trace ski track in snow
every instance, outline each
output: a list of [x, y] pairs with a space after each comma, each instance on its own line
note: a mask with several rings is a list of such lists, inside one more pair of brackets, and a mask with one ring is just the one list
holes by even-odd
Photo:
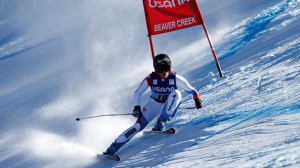
[[[299, 30], [300, 24], [300, 0], [282, 0], [260, 13], [241, 22], [221, 41], [217, 43], [217, 49], [219, 49], [221, 65], [224, 71], [225, 77], [219, 81], [218, 74], [210, 71], [216, 67], [212, 63], [188, 73], [193, 80], [192, 84], [198, 89], [204, 102], [204, 108], [199, 110], [179, 110], [177, 114], [166, 126], [175, 127], [178, 131], [173, 135], [138, 135], [122, 148], [118, 153], [121, 158], [120, 162], [95, 159], [96, 152], [87, 147], [76, 143], [76, 139], [50, 133], [46, 134], [35, 130], [25, 135], [21, 134], [26, 128], [19, 129], [20, 135], [15, 134], [16, 129], [10, 130], [8, 126], [1, 129], [0, 140], [0, 167], [88, 167], [92, 168], [99, 167], [300, 167], [300, 93], [300, 34]], [[37, 48], [50, 45], [54, 48], [57, 44], [51, 44], [61, 40], [56, 31], [47, 36], [39, 37], [19, 37], [21, 32], [15, 30], [0, 39], [0, 64]], [[22, 91], [23, 86], [38, 83], [46, 83], [45, 77], [53, 75], [62, 78], [58, 73], [63, 67], [59, 65], [29, 81], [19, 81], [24, 85], [11, 87], [5, 86], [0, 91], [0, 96], [6, 98], [12, 95], [17, 96], [17, 91], [29, 99], [28, 91]], [[61, 155], [53, 156], [46, 155], [40, 160], [27, 149], [28, 142], [24, 144], [20, 141], [35, 134], [35, 138], [31, 138], [37, 146], [33, 150], [43, 146], [42, 140], [61, 147]], [[67, 132], [75, 133], [73, 128], [66, 128], [71, 122], [60, 123], [50, 130], [59, 130], [60, 134]], [[5, 110], [14, 112], [10, 105], [15, 103], [8, 98], [0, 104], [1, 111]], [[182, 106], [194, 106], [190, 95], [183, 98]], [[2, 117], [6, 119], [1, 125], [12, 121], [7, 113]], [[0, 21], [0, 28], [4, 24], [10, 20]], [[48, 88], [55, 88], [56, 84], [51, 84]], [[58, 152], [54, 149], [50, 153]], [[199, 78], [199, 70], [202, 76]], [[35, 124], [44, 127], [40, 123]], [[61, 142], [69, 143], [58, 144]]]

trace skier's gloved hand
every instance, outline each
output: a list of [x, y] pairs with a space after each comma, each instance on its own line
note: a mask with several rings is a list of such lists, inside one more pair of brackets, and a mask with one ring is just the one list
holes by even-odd
[[202, 103], [201, 99], [197, 98], [198, 99], [194, 99], [195, 103], [197, 109], [202, 108]]
[[137, 118], [140, 118], [142, 114], [141, 111], [141, 107], [139, 106], [135, 106], [133, 111], [132, 115]]

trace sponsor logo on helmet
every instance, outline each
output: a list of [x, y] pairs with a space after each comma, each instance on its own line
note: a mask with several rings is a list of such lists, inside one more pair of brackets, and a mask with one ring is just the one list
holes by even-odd
[[152, 89], [154, 92], [161, 93], [169, 93], [173, 91], [174, 90], [176, 89], [173, 87], [152, 87]]
[[167, 58], [163, 58], [165, 59], [157, 60], [158, 65], [159, 64], [167, 64], [167, 63], [169, 60]]

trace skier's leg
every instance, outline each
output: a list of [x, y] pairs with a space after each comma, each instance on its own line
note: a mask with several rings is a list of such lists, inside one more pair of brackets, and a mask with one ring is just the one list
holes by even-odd
[[133, 137], [145, 127], [147, 126], [148, 122], [142, 115], [139, 119], [137, 119], [136, 123], [127, 129], [121, 134], [117, 137], [115, 141], [110, 145], [104, 154], [113, 155], [124, 145]]
[[148, 125], [148, 121], [146, 120], [144, 116], [140, 116], [142, 117], [138, 118], [135, 124], [126, 130], [116, 138], [116, 142], [119, 143], [125, 144], [127, 142], [134, 136], [144, 128]]
[[137, 119], [136, 123], [126, 130], [116, 138], [115, 142], [113, 142], [109, 148], [103, 153], [106, 154], [112, 155], [116, 152], [124, 145], [133, 137], [139, 132], [145, 128], [148, 124], [150, 122], [156, 117], [159, 111], [159, 105], [157, 108], [156, 102], [152, 99], [150, 99], [147, 104], [143, 107], [141, 117]]
[[165, 103], [161, 110], [161, 114], [157, 120], [157, 122], [153, 130], [161, 131], [164, 127], [164, 123], [172, 118], [176, 113], [179, 106], [181, 102], [182, 96], [180, 91], [178, 90], [173, 90], [168, 97], [168, 99]]
[[123, 143], [128, 141], [139, 132], [143, 130], [148, 124], [149, 123], [157, 116], [160, 111], [161, 107], [161, 105], [156, 102], [152, 99], [149, 99], [149, 100], [146, 105], [142, 108], [142, 114], [140, 118], [138, 118], [135, 124], [123, 132], [116, 140], [119, 143]]

